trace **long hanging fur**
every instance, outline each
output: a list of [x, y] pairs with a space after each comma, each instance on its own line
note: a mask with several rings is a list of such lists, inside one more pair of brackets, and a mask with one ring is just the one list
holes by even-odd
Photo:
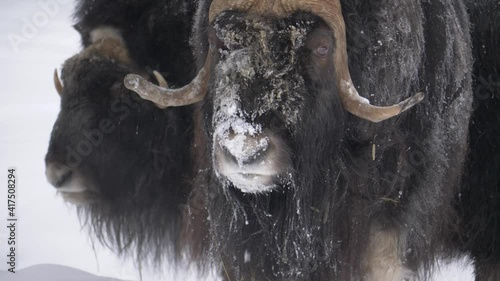
[[462, 188], [457, 197], [457, 206], [461, 221], [459, 236], [463, 252], [470, 254], [474, 262], [477, 281], [491, 281], [500, 279], [500, 155], [500, 53], [498, 49], [500, 42], [500, 4], [496, 1], [483, 1], [468, 1], [468, 8], [472, 26], [474, 65], [474, 109], [470, 123], [469, 148], [465, 169], [462, 179]]

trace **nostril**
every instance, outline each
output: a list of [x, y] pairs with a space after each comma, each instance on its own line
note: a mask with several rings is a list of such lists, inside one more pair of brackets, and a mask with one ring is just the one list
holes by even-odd
[[50, 184], [57, 188], [64, 186], [66, 183], [70, 181], [73, 175], [73, 171], [71, 169], [64, 165], [57, 163], [49, 163], [46, 167], [46, 177]]
[[241, 134], [236, 134], [238, 135], [234, 135], [230, 138], [223, 139], [220, 141], [220, 145], [225, 153], [236, 161], [239, 165], [248, 164], [258, 160], [266, 152], [269, 147], [269, 141], [267, 137], [257, 137], [249, 136]]
[[55, 187], [60, 187], [62, 186], [71, 179], [73, 173], [70, 169], [69, 171], [66, 171], [60, 178], [58, 182], [56, 182]]

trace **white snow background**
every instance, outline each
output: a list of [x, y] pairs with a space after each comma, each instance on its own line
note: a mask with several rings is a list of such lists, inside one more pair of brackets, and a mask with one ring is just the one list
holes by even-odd
[[[44, 158], [53, 124], [59, 111], [59, 97], [54, 88], [52, 80], [53, 70], [80, 49], [79, 34], [73, 29], [71, 15], [74, 5], [74, 0], [1, 0], [0, 8], [0, 136], [0, 274], [2, 281], [20, 280], [5, 274], [7, 267], [7, 231], [6, 227], [7, 209], [7, 168], [15, 168], [17, 173], [17, 261], [16, 270], [43, 264], [53, 264], [76, 268], [96, 275], [129, 280], [140, 280], [140, 275], [135, 264], [130, 260], [117, 258], [113, 252], [95, 243], [95, 254], [90, 239], [79, 223], [75, 210], [71, 205], [65, 204], [45, 178]], [[444, 266], [434, 275], [434, 281], [473, 281], [472, 270], [467, 261], [459, 261]], [[192, 272], [181, 271], [177, 273], [166, 265], [163, 274], [159, 274], [148, 268], [143, 268], [142, 275], [144, 281], [167, 280], [197, 280], [196, 275]], [[54, 9], [49, 13], [43, 9], [43, 3], [52, 3]], [[34, 26], [30, 31], [25, 27], [30, 24]]]

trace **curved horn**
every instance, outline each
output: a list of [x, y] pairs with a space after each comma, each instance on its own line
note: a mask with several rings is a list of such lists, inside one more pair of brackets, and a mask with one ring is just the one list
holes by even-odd
[[[210, 68], [213, 63], [212, 58], [212, 50], [209, 49], [204, 65], [197, 75], [192, 81], [191, 83], [179, 89], [171, 89], [153, 84], [140, 76], [135, 74], [129, 74], [125, 76], [124, 81], [125, 87], [135, 92], [142, 98], [153, 102], [157, 107], [162, 108], [183, 106], [196, 103], [202, 100], [206, 94], [209, 78], [210, 80]], [[164, 80], [163, 77], [155, 75], [160, 85], [162, 85]]]
[[62, 96], [64, 88], [61, 81], [60, 81], [57, 70], [56, 68], [54, 71], [53, 79], [55, 87], [59, 95]]
[[363, 119], [373, 122], [379, 122], [398, 115], [422, 101], [424, 97], [424, 93], [418, 93], [411, 97], [401, 102], [394, 105], [384, 107], [371, 105], [367, 99], [360, 96], [353, 84], [349, 71], [346, 38], [345, 24], [342, 13], [341, 5], [339, 0], [281, 0], [282, 7], [289, 13], [299, 10], [308, 11], [322, 18], [334, 32], [336, 37], [336, 51], [333, 60], [336, 67], [336, 74], [340, 92], [340, 97], [344, 107], [347, 111]]

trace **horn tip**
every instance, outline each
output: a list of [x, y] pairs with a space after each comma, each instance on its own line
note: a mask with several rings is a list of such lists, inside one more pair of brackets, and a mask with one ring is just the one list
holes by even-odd
[[57, 68], [55, 68], [53, 74], [53, 78], [55, 82], [58, 81], [59, 81], [58, 71]]
[[417, 98], [417, 102], [421, 102], [425, 97], [425, 93], [424, 92], [420, 92], [416, 94], [415, 95], [416, 100]]
[[422, 101], [425, 97], [425, 96], [424, 92], [420, 92], [418, 93], [404, 101], [403, 101], [400, 113], [401, 113], [409, 109]]
[[166, 80], [158, 71], [154, 70], [153, 73], [160, 87], [167, 88], [168, 88], [168, 84]]
[[127, 74], [124, 78], [124, 84], [127, 89], [135, 91], [139, 89], [142, 77], [136, 74]]
[[61, 97], [64, 91], [64, 87], [61, 81], [60, 81], [58, 73], [57, 68], [55, 68], [53, 74], [53, 80], [56, 90]]

